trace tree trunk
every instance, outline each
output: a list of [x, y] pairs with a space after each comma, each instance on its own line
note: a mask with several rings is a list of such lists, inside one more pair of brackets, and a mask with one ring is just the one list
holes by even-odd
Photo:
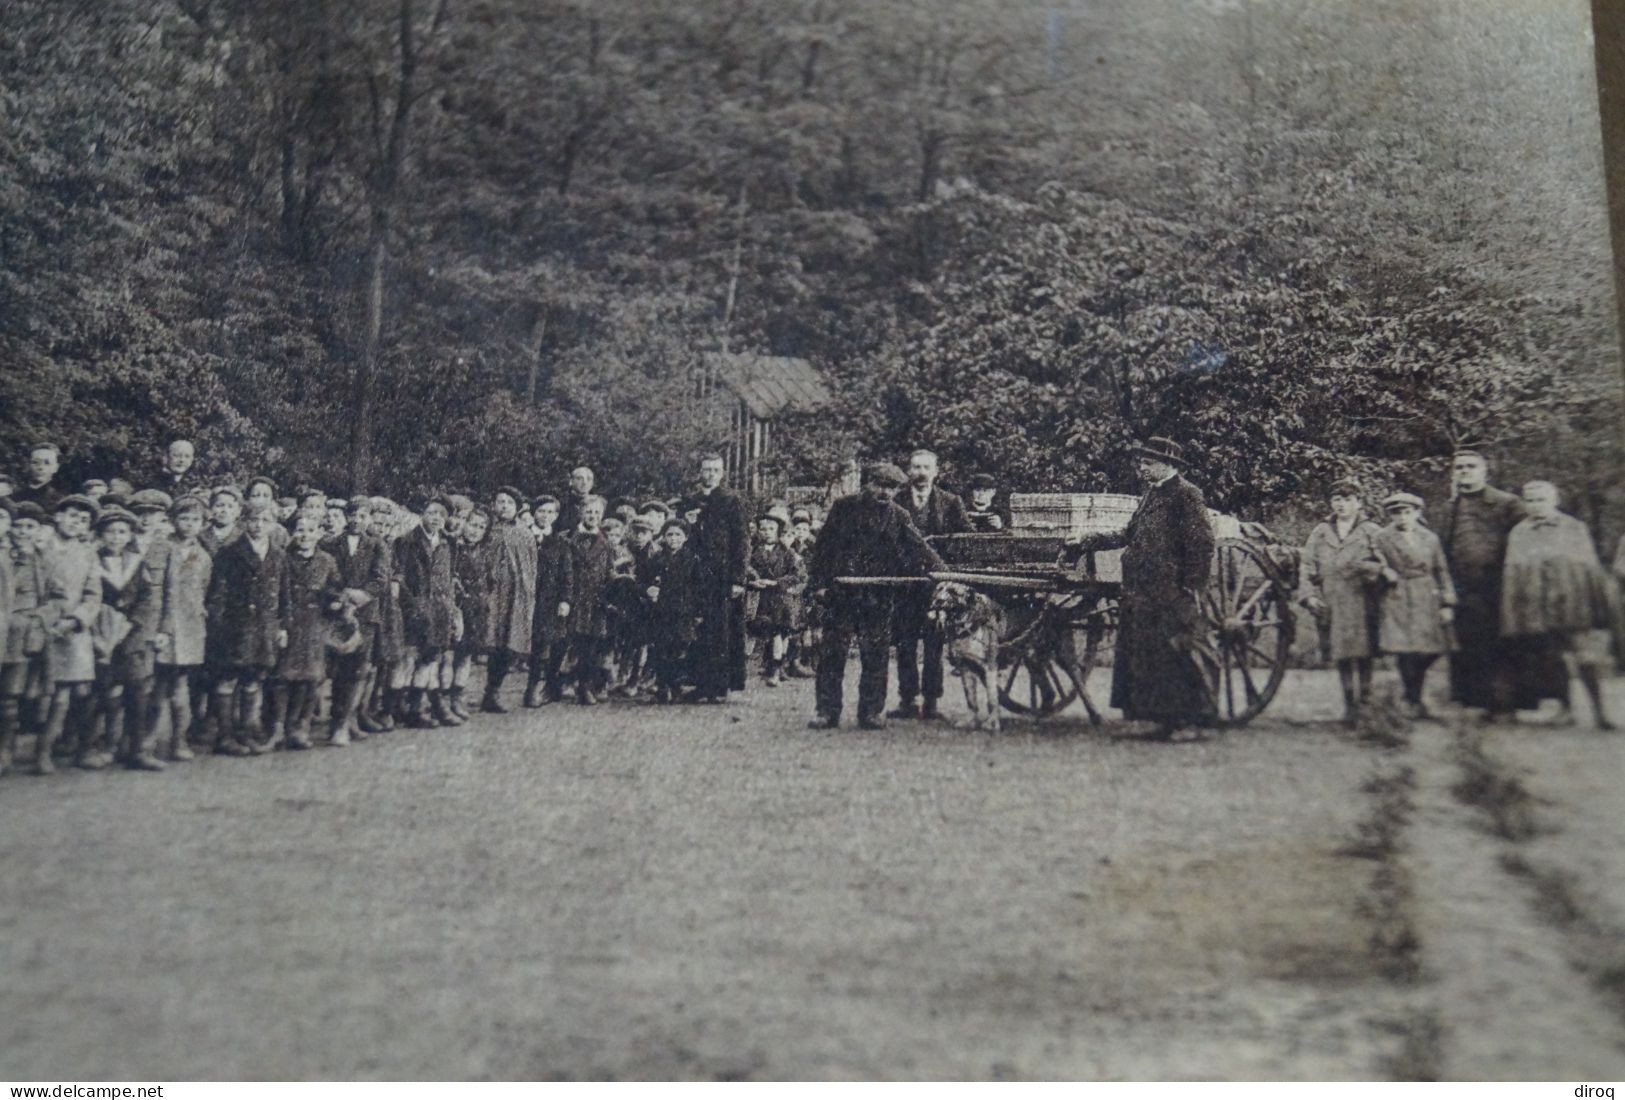
[[388, 215], [380, 213], [374, 215], [368, 250], [368, 273], [365, 294], [365, 325], [362, 349], [355, 371], [351, 413], [351, 492], [356, 493], [368, 488], [372, 463], [372, 436], [371, 429], [374, 384], [381, 344], [383, 314], [384, 270], [387, 258]]
[[525, 396], [526, 405], [535, 405], [543, 344], [547, 328], [547, 315], [545, 311], [539, 314], [533, 326]]

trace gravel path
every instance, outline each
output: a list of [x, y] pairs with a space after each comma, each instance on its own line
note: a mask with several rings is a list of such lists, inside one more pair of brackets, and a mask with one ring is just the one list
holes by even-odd
[[352, 748], [246, 760], [207, 759], [154, 776], [108, 773], [0, 780], [0, 834], [7, 838], [5, 899], [0, 909], [0, 1079], [387, 1078], [1373, 1078], [1389, 1071], [1419, 993], [1380, 977], [1370, 962], [1369, 861], [1339, 853], [1371, 806], [1361, 784], [1390, 756], [1327, 724], [1328, 679], [1299, 673], [1268, 719], [1213, 743], [1173, 746], [1109, 740], [1066, 721], [1046, 728], [1013, 723], [1002, 738], [913, 723], [877, 734], [807, 731], [808, 685], [757, 690], [729, 707], [551, 706], [452, 730], [396, 732]]

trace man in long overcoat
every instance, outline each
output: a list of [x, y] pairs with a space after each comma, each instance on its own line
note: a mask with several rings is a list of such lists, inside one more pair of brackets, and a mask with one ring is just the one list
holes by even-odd
[[706, 455], [700, 462], [699, 514], [689, 545], [699, 566], [699, 584], [695, 599], [699, 620], [692, 670], [695, 683], [695, 697], [704, 701], [724, 702], [729, 691], [745, 689], [745, 615], [744, 598], [750, 547], [749, 523], [745, 506], [739, 495], [722, 484], [725, 466], [721, 455]]
[[[927, 585], [899, 593], [894, 606], [894, 638], [897, 656], [899, 704], [891, 717], [935, 719], [938, 715], [938, 704], [943, 692], [943, 633], [929, 616], [931, 590]], [[925, 538], [967, 532], [972, 529], [961, 498], [937, 487], [938, 459], [932, 451], [918, 450], [909, 458], [908, 485], [895, 493], [892, 500], [903, 508], [918, 532]]]
[[814, 545], [808, 565], [808, 598], [822, 613], [822, 634], [818, 648], [815, 694], [817, 713], [811, 724], [815, 729], [839, 726], [848, 649], [855, 637], [861, 659], [857, 720], [863, 729], [884, 728], [883, 712], [888, 685], [887, 652], [891, 642], [894, 588], [880, 585], [837, 585], [836, 577], [892, 577], [921, 575], [944, 568], [941, 559], [926, 543], [901, 506], [890, 498], [905, 479], [896, 466], [883, 462], [866, 468], [861, 492], [835, 500]]
[[1451, 462], [1455, 490], [1440, 537], [1458, 597], [1455, 620], [1458, 648], [1450, 657], [1451, 698], [1466, 706], [1485, 709], [1487, 717], [1508, 715], [1517, 708], [1515, 667], [1520, 644], [1501, 635], [1502, 582], [1509, 533], [1527, 513], [1521, 499], [1488, 483], [1486, 458], [1474, 449], [1459, 449]]
[[1077, 544], [1082, 550], [1123, 546], [1119, 629], [1114, 663], [1111, 702], [1128, 720], [1155, 722], [1159, 736], [1170, 737], [1187, 725], [1208, 723], [1215, 715], [1215, 687], [1200, 655], [1203, 625], [1198, 600], [1211, 572], [1215, 540], [1201, 491], [1179, 474], [1185, 463], [1182, 447], [1166, 438], [1154, 437], [1136, 447], [1139, 473], [1148, 487], [1125, 530], [1088, 538]]

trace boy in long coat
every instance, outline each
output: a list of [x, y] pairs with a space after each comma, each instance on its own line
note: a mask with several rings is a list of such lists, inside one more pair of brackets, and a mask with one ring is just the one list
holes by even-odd
[[1510, 531], [1507, 547], [1500, 619], [1504, 635], [1519, 642], [1524, 656], [1519, 665], [1520, 693], [1525, 700], [1556, 699], [1562, 705], [1561, 721], [1571, 721], [1569, 658], [1590, 697], [1599, 729], [1614, 729], [1604, 709], [1598, 668], [1610, 662], [1611, 634], [1619, 627], [1617, 592], [1603, 567], [1586, 523], [1559, 510], [1559, 492], [1549, 481], [1532, 481], [1524, 486], [1523, 500], [1529, 514]]
[[414, 669], [406, 705], [406, 716], [410, 724], [418, 728], [460, 724], [446, 710], [439, 677], [441, 652], [455, 644], [455, 598], [451, 543], [443, 531], [451, 506], [443, 496], [434, 496], [423, 506], [421, 524], [396, 542], [395, 557], [400, 583], [400, 598], [406, 648], [415, 653]]
[[500, 692], [514, 658], [530, 652], [533, 640], [533, 624], [536, 607], [537, 547], [535, 537], [517, 522], [519, 505], [524, 498], [517, 489], [505, 486], [497, 490], [493, 501], [494, 521], [490, 534], [489, 569], [489, 610], [487, 645], [490, 656], [485, 690], [480, 709], [490, 713], [506, 713], [508, 709], [500, 700]]
[[281, 650], [287, 643], [291, 598], [286, 552], [271, 542], [270, 531], [275, 522], [272, 506], [257, 501], [243, 509], [243, 535], [226, 543], [215, 556], [206, 601], [208, 663], [216, 678], [207, 720], [208, 739], [218, 754], [240, 756], [261, 753], [260, 696], [267, 676], [276, 666]]
[[1332, 659], [1337, 665], [1345, 703], [1345, 721], [1355, 721], [1359, 708], [1369, 701], [1376, 640], [1377, 610], [1374, 591], [1381, 578], [1382, 562], [1375, 547], [1381, 528], [1362, 516], [1361, 492], [1353, 481], [1337, 481], [1330, 489], [1331, 518], [1313, 528], [1303, 552], [1302, 567], [1311, 605], [1327, 615]]
[[270, 747], [286, 746], [298, 750], [311, 748], [310, 729], [321, 682], [327, 676], [327, 646], [332, 618], [342, 608], [343, 580], [337, 564], [331, 555], [319, 547], [325, 520], [309, 510], [297, 517], [286, 555], [289, 593], [288, 615], [285, 624], [287, 639], [276, 666]]
[[560, 503], [552, 496], [544, 496], [533, 502], [533, 514], [541, 532], [537, 545], [536, 607], [533, 622], [533, 638], [524, 705], [531, 708], [562, 699], [562, 667], [569, 641], [570, 617], [575, 605], [574, 554], [571, 533], [557, 529]]
[[84, 539], [99, 509], [89, 498], [75, 494], [60, 498], [54, 514], [55, 534], [42, 551], [44, 593], [40, 614], [46, 630], [45, 671], [51, 702], [35, 766], [40, 775], [52, 772], [51, 750], [71, 724], [81, 735], [77, 742], [76, 763], [91, 768], [107, 764], [94, 753], [85, 713], [96, 672], [91, 629], [101, 609], [100, 563], [95, 549]]
[[206, 659], [207, 598], [213, 567], [212, 559], [199, 540], [207, 509], [201, 497], [183, 496], [172, 503], [170, 514], [174, 535], [156, 544], [149, 553], [149, 564], [159, 596], [159, 612], [154, 636], [158, 709], [155, 730], [163, 730], [166, 719], [170, 735], [168, 755], [171, 760], [184, 761], [194, 758], [185, 738], [192, 722], [191, 679]]
[[842, 586], [835, 583], [837, 577], [921, 575], [944, 568], [941, 560], [914, 527], [907, 514], [890, 496], [904, 481], [903, 473], [890, 463], [880, 463], [866, 468], [860, 493], [840, 498], [832, 505], [809, 562], [807, 592], [823, 618], [815, 682], [816, 716], [809, 724], [814, 728], [834, 728], [839, 725], [846, 663], [851, 644], [856, 640], [861, 661], [857, 713], [860, 728], [884, 729], [884, 708], [888, 686], [888, 654], [892, 634], [893, 588], [882, 586]]
[[572, 652], [575, 660], [577, 701], [583, 705], [596, 705], [609, 679], [607, 664], [609, 627], [604, 595], [613, 567], [613, 548], [599, 529], [605, 504], [602, 497], [593, 496], [582, 506], [580, 526], [571, 537], [573, 586], [569, 626]]
[[1391, 521], [1377, 536], [1376, 549], [1383, 562], [1384, 587], [1380, 599], [1378, 638], [1382, 652], [1394, 655], [1402, 683], [1403, 697], [1413, 717], [1428, 716], [1422, 695], [1427, 670], [1440, 654], [1448, 652], [1451, 644], [1449, 629], [1454, 617], [1455, 593], [1439, 537], [1419, 522], [1423, 499], [1404, 492], [1390, 495], [1383, 502]]
[[13, 572], [13, 588], [3, 662], [0, 666], [0, 767], [10, 768], [14, 759], [17, 736], [22, 727], [24, 699], [49, 707], [48, 686], [44, 680], [45, 631], [44, 627], [45, 579], [43, 549], [52, 536], [45, 514], [37, 503], [25, 502], [15, 504], [10, 544], [0, 548], [9, 557]]
[[333, 701], [330, 725], [330, 743], [340, 747], [380, 729], [379, 724], [361, 712], [375, 681], [378, 634], [390, 582], [388, 546], [369, 532], [371, 501], [363, 496], [350, 502], [345, 509], [329, 509], [329, 536], [321, 546], [334, 560], [362, 638], [354, 652], [333, 656], [331, 664]]
[[648, 601], [649, 629], [652, 662], [657, 682], [656, 702], [671, 702], [685, 678], [687, 651], [695, 640], [698, 621], [697, 594], [701, 579], [698, 561], [687, 546], [687, 525], [676, 519], [667, 522], [661, 535], [666, 548], [655, 560], [658, 564], [647, 579], [643, 593]]

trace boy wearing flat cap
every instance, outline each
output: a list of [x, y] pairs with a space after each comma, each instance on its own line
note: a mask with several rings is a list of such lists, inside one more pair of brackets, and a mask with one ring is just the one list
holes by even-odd
[[154, 635], [158, 711], [154, 726], [155, 736], [167, 727], [169, 734], [167, 757], [173, 761], [185, 761], [194, 758], [186, 739], [192, 724], [192, 682], [204, 662], [206, 650], [207, 596], [213, 569], [212, 559], [199, 540], [208, 507], [200, 496], [183, 495], [170, 506], [170, 521], [174, 529], [172, 537], [155, 544], [149, 554], [149, 565], [157, 586], [159, 612]]
[[214, 753], [241, 757], [263, 752], [261, 714], [262, 693], [267, 676], [275, 668], [288, 640], [287, 627], [292, 608], [287, 553], [272, 542], [270, 532], [275, 523], [273, 506], [257, 500], [244, 508], [241, 535], [224, 543], [214, 558], [206, 600], [208, 661], [215, 678], [205, 728]]
[[76, 494], [60, 498], [53, 515], [55, 533], [42, 550], [44, 589], [42, 617], [46, 632], [45, 679], [49, 684], [50, 706], [36, 761], [37, 773], [47, 774], [54, 770], [51, 757], [53, 747], [69, 729], [76, 735], [76, 764], [89, 768], [105, 767], [110, 761], [96, 753], [88, 732], [86, 711], [95, 677], [95, 661], [91, 630], [102, 607], [100, 569], [96, 551], [85, 539], [99, 511], [89, 498]]
[[1426, 672], [1439, 655], [1449, 651], [1456, 594], [1439, 537], [1420, 522], [1423, 498], [1407, 492], [1398, 492], [1384, 498], [1383, 505], [1389, 521], [1376, 537], [1376, 550], [1385, 566], [1377, 635], [1381, 651], [1394, 656], [1401, 679], [1404, 702], [1412, 717], [1423, 718], [1429, 716], [1422, 697]]
[[1330, 654], [1339, 671], [1345, 704], [1345, 722], [1354, 723], [1360, 708], [1368, 703], [1372, 678], [1372, 661], [1376, 647], [1377, 591], [1384, 565], [1375, 543], [1381, 529], [1364, 517], [1361, 491], [1356, 483], [1347, 479], [1335, 482], [1328, 491], [1331, 516], [1313, 529], [1302, 554], [1304, 581], [1309, 590], [1308, 602], [1319, 613], [1324, 614], [1330, 635]]

